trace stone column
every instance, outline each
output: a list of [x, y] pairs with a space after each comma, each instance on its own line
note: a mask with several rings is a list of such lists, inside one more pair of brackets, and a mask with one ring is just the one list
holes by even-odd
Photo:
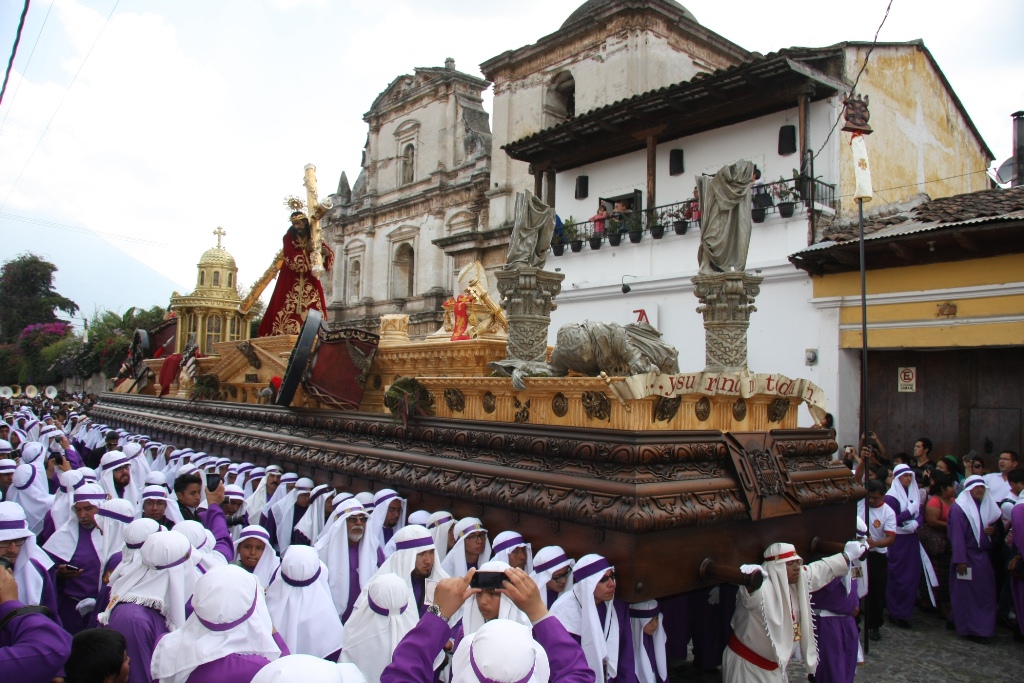
[[763, 278], [743, 272], [712, 273], [693, 276], [694, 292], [700, 302], [697, 312], [703, 314], [706, 340], [706, 371], [723, 372], [738, 371], [747, 368], [747, 333], [751, 313], [757, 310], [753, 304]]
[[383, 314], [380, 319], [380, 346], [389, 346], [409, 343], [409, 314]]
[[507, 358], [540, 363], [546, 362], [548, 328], [550, 324], [550, 312], [557, 307], [553, 300], [560, 291], [565, 275], [527, 266], [521, 266], [512, 270], [497, 270], [496, 275], [501, 307], [505, 310], [508, 321]]

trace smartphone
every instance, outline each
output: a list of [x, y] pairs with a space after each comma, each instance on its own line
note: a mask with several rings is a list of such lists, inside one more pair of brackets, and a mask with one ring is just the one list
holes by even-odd
[[471, 577], [470, 588], [489, 589], [500, 589], [504, 587], [503, 582], [508, 579], [504, 572], [478, 571]]
[[65, 567], [66, 571], [73, 572], [81, 571], [80, 570], [80, 568], [74, 565], [70, 564], [66, 564]]
[[51, 456], [56, 466], [62, 466], [64, 461], [64, 456], [59, 453], [55, 453]]
[[0, 557], [0, 566], [4, 567], [9, 571], [13, 573], [14, 569], [14, 563], [6, 557]]
[[216, 491], [219, 486], [221, 482], [221, 476], [218, 474], [208, 474], [207, 477], [207, 487], [208, 491], [212, 492]]

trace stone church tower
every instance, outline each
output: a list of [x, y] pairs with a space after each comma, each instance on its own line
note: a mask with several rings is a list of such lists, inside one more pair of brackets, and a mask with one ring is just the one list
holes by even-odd
[[400, 75], [378, 96], [364, 117], [369, 130], [358, 177], [351, 189], [344, 173], [332, 198], [335, 206], [323, 220], [324, 233], [336, 255], [328, 303], [330, 326], [378, 330], [380, 315], [400, 312], [410, 315], [409, 336], [421, 339], [443, 325], [443, 302], [452, 295], [453, 270], [477, 259], [488, 260], [488, 245], [479, 233], [487, 224], [485, 195], [490, 175], [491, 139], [487, 114], [482, 108], [481, 94], [489, 82], [456, 70], [454, 60], [446, 59], [444, 67], [416, 68], [412, 75]]

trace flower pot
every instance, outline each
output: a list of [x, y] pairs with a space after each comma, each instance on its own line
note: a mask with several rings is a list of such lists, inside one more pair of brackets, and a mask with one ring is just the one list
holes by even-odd
[[615, 247], [620, 245], [622, 236], [620, 232], [612, 232], [608, 234], [608, 241], [609, 245]]
[[653, 239], [662, 239], [664, 235], [665, 230], [664, 225], [660, 224], [654, 224], [650, 226], [650, 232]]
[[778, 203], [777, 206], [780, 216], [784, 218], [788, 218], [792, 217], [794, 213], [795, 203], [787, 201]]
[[765, 219], [766, 213], [766, 209], [758, 207], [759, 208], [752, 208], [751, 212], [751, 216], [754, 223], [763, 223]]
[[565, 245], [562, 243], [552, 243], [551, 247], [552, 251], [555, 256], [561, 256], [564, 252]]
[[570, 248], [572, 252], [577, 253], [582, 250], [583, 241], [580, 239], [570, 241]]
[[689, 221], [683, 220], [674, 221], [673, 226], [675, 234], [680, 235], [685, 235], [688, 229]]
[[630, 242], [635, 244], [640, 243], [642, 239], [643, 233], [639, 231], [631, 231], [628, 233]]
[[593, 251], [599, 249], [603, 240], [602, 236], [593, 236], [589, 238], [590, 247]]

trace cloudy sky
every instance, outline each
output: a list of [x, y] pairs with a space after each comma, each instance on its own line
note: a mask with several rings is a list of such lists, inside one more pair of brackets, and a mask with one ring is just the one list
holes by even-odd
[[[454, 57], [458, 69], [475, 74], [483, 60], [555, 31], [581, 0], [88, 0], [33, 1], [0, 115], [0, 261], [30, 249], [59, 265], [57, 287], [90, 314], [98, 306], [122, 311], [129, 306], [165, 305], [173, 289], [191, 290], [199, 254], [216, 243], [211, 231], [222, 225], [227, 232], [224, 244], [237, 259], [242, 283], [250, 283], [268, 266], [287, 224], [283, 196], [302, 193], [303, 165], [316, 164], [322, 196], [334, 190], [343, 169], [354, 181], [366, 132], [362, 116], [377, 95], [398, 75]], [[895, 0], [880, 41], [924, 39], [999, 161], [1010, 156], [1010, 113], [1024, 107], [1024, 46], [1016, 35], [1024, 24], [1024, 3], [1008, 0]], [[790, 46], [822, 46], [845, 40], [872, 40], [889, 0], [864, 0], [857, 15], [837, 3], [812, 0], [724, 3], [719, 0], [690, 0], [684, 3], [702, 24], [750, 50], [766, 52]], [[6, 64], [23, 1], [0, 0], [0, 54]]]

